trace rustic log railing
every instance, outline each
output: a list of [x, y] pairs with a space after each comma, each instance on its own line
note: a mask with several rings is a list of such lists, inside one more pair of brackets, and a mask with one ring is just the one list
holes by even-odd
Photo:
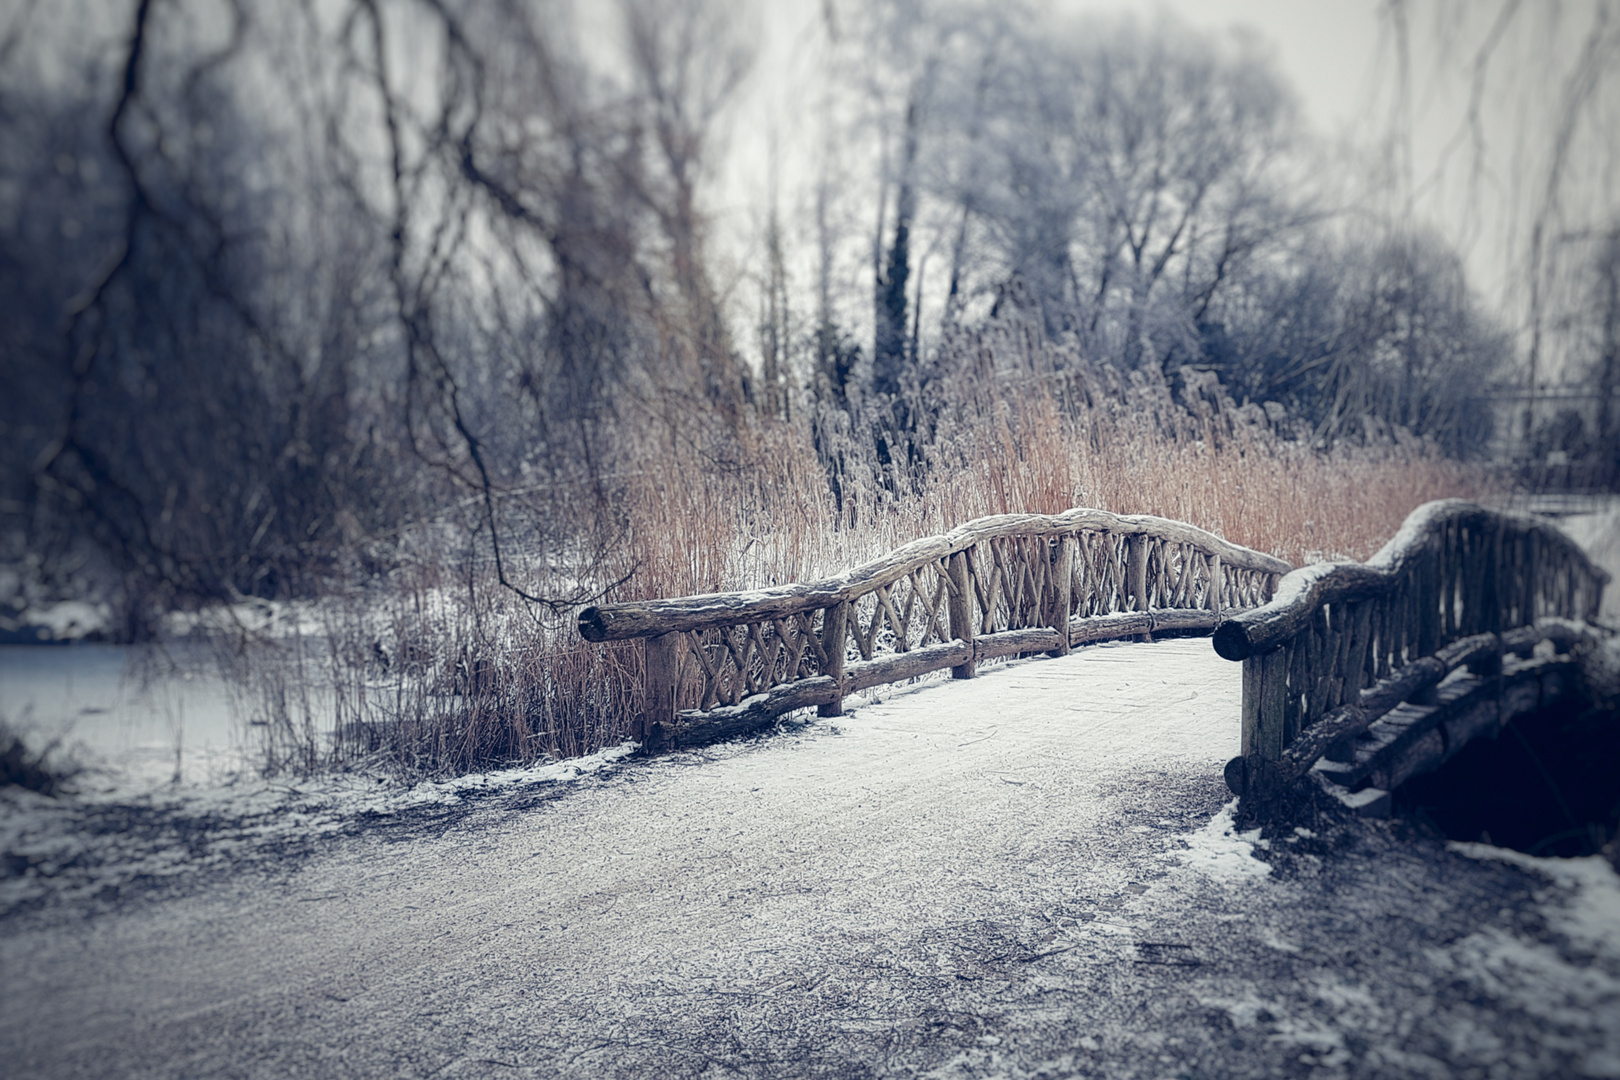
[[[1503, 709], [1503, 655], [1529, 656], [1543, 639], [1564, 650], [1589, 631], [1583, 623], [1596, 618], [1608, 575], [1559, 529], [1530, 515], [1489, 510], [1459, 499], [1426, 503], [1411, 514], [1397, 535], [1366, 563], [1322, 563], [1290, 572], [1268, 604], [1226, 619], [1215, 632], [1213, 644], [1220, 656], [1243, 663], [1242, 755], [1227, 765], [1226, 780], [1235, 794], [1265, 797], [1292, 783], [1324, 758], [1347, 789], [1378, 781], [1386, 788], [1437, 764], [1480, 730], [1497, 727], [1513, 714]], [[1448, 680], [1460, 666], [1470, 674]]]
[[792, 710], [815, 705], [823, 716], [839, 716], [845, 695], [949, 667], [956, 678], [971, 678], [980, 660], [1029, 653], [1065, 654], [1076, 644], [1163, 632], [1214, 630], [1224, 613], [1264, 604], [1289, 564], [1178, 521], [1079, 508], [1056, 515], [1001, 515], [973, 520], [943, 535], [916, 540], [879, 559], [825, 580], [761, 590], [598, 606], [580, 613], [579, 632], [590, 641], [645, 639], [641, 738], [646, 749], [672, 744], [685, 732], [711, 739], [758, 726]]

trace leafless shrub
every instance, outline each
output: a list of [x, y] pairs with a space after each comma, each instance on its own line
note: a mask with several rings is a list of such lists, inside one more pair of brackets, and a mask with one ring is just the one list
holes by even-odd
[[0, 715], [0, 787], [15, 786], [51, 797], [69, 789], [72, 779], [83, 770], [61, 753], [61, 738], [54, 739], [37, 749], [31, 748], [28, 742], [9, 720]]

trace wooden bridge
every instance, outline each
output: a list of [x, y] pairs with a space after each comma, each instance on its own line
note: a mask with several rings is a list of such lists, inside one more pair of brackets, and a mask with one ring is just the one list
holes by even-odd
[[1287, 574], [1270, 603], [1222, 622], [1213, 639], [1219, 655], [1244, 664], [1242, 755], [1226, 767], [1227, 782], [1236, 794], [1265, 798], [1316, 767], [1348, 803], [1371, 808], [1409, 778], [1437, 768], [1474, 737], [1497, 734], [1503, 724], [1547, 706], [1575, 687], [1574, 646], [1604, 633], [1594, 624], [1609, 576], [1559, 529], [1536, 517], [1449, 500], [1426, 504], [1410, 515], [1398, 534], [1368, 563], [1321, 563]]
[[[72, 886], [85, 841], [41, 849], [65, 880], [57, 904], [11, 918], [0, 935], [0, 1055], [18, 1076], [164, 1076], [318, 1075], [640, 1077], [1153, 1075], [1174, 1062], [1206, 1076], [1295, 1075], [1303, 1062], [1357, 1075], [1598, 1075], [1615, 1057], [1617, 939], [1593, 913], [1614, 912], [1620, 891], [1587, 860], [1533, 875], [1502, 859], [1346, 822], [1341, 836], [1285, 829], [1264, 850], [1235, 827], [1221, 771], [1252, 798], [1309, 769], [1370, 805], [1388, 785], [1568, 686], [1568, 654], [1606, 581], [1562, 535], [1535, 520], [1448, 502], [1424, 507], [1373, 561], [1297, 569], [1173, 522], [1086, 512], [977, 521], [827, 581], [760, 592], [598, 608], [583, 619], [588, 636], [647, 641], [646, 741], [680, 747], [811, 705], [832, 713], [857, 689], [946, 667], [959, 676], [767, 742], [663, 756], [570, 779], [485, 781], [381, 815], [370, 801], [352, 834], [254, 849], [255, 818], [215, 822], [187, 805], [168, 818], [130, 812], [160, 847], [133, 847], [122, 877]], [[1215, 632], [1219, 654], [1198, 638], [1086, 648], [1025, 664], [977, 664], [1106, 638]], [[310, 828], [308, 793], [287, 791], [293, 830]], [[208, 869], [174, 882], [167, 870], [190, 859]]]
[[1079, 508], [1055, 515], [1004, 515], [978, 519], [831, 578], [769, 589], [592, 607], [580, 615], [579, 632], [591, 641], [645, 640], [641, 742], [648, 751], [706, 742], [758, 728], [787, 712], [816, 705], [821, 716], [838, 716], [846, 695], [948, 668], [957, 679], [972, 678], [980, 661], [1013, 656], [1064, 655], [1077, 644], [1213, 632], [1216, 653], [1243, 666], [1242, 753], [1226, 767], [1227, 784], [1236, 795], [1268, 798], [1315, 768], [1348, 805], [1374, 810], [1404, 780], [1436, 767], [1472, 738], [1552, 702], [1574, 684], [1571, 648], [1591, 635], [1608, 576], [1556, 527], [1529, 515], [1445, 499], [1421, 506], [1372, 561], [1317, 564], [1300, 569], [1182, 522]]

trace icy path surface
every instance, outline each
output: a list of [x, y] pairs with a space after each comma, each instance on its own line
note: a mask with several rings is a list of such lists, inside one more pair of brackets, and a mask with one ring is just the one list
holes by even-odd
[[1220, 767], [1237, 749], [1241, 673], [1199, 640], [1087, 648], [1069, 657], [990, 668], [971, 683], [933, 683], [792, 732], [649, 762], [620, 762], [573, 781], [508, 786], [377, 818], [377, 825], [151, 888], [78, 895], [16, 912], [0, 925], [0, 1060], [16, 1076], [1180, 1076], [1326, 1075], [1620, 1076], [1620, 892], [1599, 860], [1552, 865], [1395, 836], [1388, 825], [1344, 822], [1259, 842], [1232, 833]]

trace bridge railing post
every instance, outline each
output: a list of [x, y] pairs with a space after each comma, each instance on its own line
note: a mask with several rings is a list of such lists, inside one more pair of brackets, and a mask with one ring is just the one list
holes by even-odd
[[1288, 689], [1287, 684], [1290, 648], [1284, 645], [1243, 660], [1241, 753], [1246, 757], [1256, 756], [1273, 761], [1280, 759], [1285, 748], [1285, 718]]
[[[949, 631], [954, 638], [972, 646], [975, 635], [973, 612], [972, 577], [967, 549], [951, 554], [948, 563], [948, 578], [951, 586], [948, 602]], [[952, 667], [952, 678], [957, 679], [970, 679], [976, 675], [976, 663], [971, 654], [966, 662]]]
[[[1149, 609], [1147, 586], [1148, 539], [1145, 534], [1137, 533], [1127, 537], [1127, 582], [1133, 610], [1145, 612]], [[1137, 641], [1151, 641], [1151, 634], [1146, 633], [1135, 636]]]
[[824, 610], [821, 643], [826, 659], [823, 673], [832, 679], [834, 686], [834, 696], [832, 700], [818, 706], [818, 715], [822, 717], [837, 717], [843, 715], [842, 694], [847, 623], [850, 607], [849, 601], [842, 601]]
[[1054, 577], [1048, 622], [1060, 635], [1059, 647], [1049, 653], [1054, 657], [1067, 655], [1071, 650], [1069, 627], [1075, 539], [1073, 535], [1064, 535], [1059, 539], [1053, 571]]
[[655, 744], [663, 742], [673, 733], [680, 687], [684, 635], [676, 632], [645, 638], [645, 674], [642, 691], [640, 742], [644, 751], [655, 748]]

